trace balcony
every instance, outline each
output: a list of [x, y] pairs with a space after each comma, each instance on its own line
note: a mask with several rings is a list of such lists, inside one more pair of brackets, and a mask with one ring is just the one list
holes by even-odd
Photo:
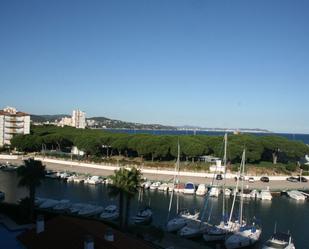
[[5, 121], [12, 122], [23, 122], [24, 121], [24, 117], [14, 116], [5, 116]]
[[5, 128], [4, 131], [5, 134], [23, 134], [24, 130], [23, 127], [21, 128]]
[[5, 128], [11, 128], [15, 129], [15, 128], [19, 129], [17, 128], [22, 128], [24, 127], [24, 123], [22, 122], [5, 122]]

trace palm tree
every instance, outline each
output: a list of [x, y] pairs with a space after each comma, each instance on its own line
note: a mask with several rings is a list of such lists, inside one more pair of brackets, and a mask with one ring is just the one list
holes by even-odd
[[[127, 226], [129, 213], [130, 203], [131, 198], [137, 193], [142, 180], [142, 175], [140, 171], [135, 168], [133, 168], [130, 170], [124, 168], [120, 168], [120, 169], [115, 171], [114, 175], [111, 178], [113, 182], [110, 188], [110, 196], [119, 196], [119, 218], [120, 226], [123, 230]], [[124, 211], [124, 198], [126, 202], [125, 209]]]
[[17, 173], [18, 177], [20, 178], [18, 184], [19, 186], [28, 188], [29, 192], [30, 206], [30, 217], [31, 221], [33, 219], [34, 209], [35, 195], [36, 187], [37, 187], [41, 184], [41, 180], [44, 178], [45, 174], [45, 166], [41, 164], [43, 163], [41, 161], [32, 159], [31, 158], [27, 160], [24, 160], [24, 165], [18, 168]]

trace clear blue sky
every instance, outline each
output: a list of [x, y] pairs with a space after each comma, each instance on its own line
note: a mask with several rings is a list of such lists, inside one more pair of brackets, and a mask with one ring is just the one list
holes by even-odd
[[175, 125], [198, 125], [204, 127], [236, 127], [263, 128], [283, 132], [309, 132], [309, 0], [225, 0], [111, 0], [107, 1], [47, 0], [28, 1], [0, 0], [0, 84], [1, 88], [0, 107], [10, 105], [28, 113], [43, 114], [71, 113], [72, 109], [79, 108], [87, 112], [87, 116], [104, 116], [129, 121]]

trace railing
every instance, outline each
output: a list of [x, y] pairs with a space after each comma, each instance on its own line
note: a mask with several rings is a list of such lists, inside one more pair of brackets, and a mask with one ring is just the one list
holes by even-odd
[[5, 128], [22, 128], [24, 127], [24, 123], [22, 122], [23, 123], [19, 122], [5, 122]]
[[24, 130], [23, 128], [5, 128], [4, 131], [5, 133], [10, 134], [22, 134]]

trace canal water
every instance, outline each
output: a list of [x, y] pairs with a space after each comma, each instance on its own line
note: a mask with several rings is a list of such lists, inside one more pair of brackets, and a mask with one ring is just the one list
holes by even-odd
[[[244, 200], [244, 216], [247, 221], [251, 221], [254, 216], [259, 220], [262, 227], [262, 232], [261, 241], [266, 241], [271, 235], [274, 229], [275, 224], [277, 224], [277, 230], [285, 232], [289, 231], [292, 235], [295, 245], [297, 249], [307, 249], [309, 244], [309, 201], [297, 202], [285, 196], [275, 196], [272, 201], [248, 200]], [[107, 187], [103, 185], [90, 185], [71, 183], [67, 183], [59, 180], [45, 179], [37, 191], [37, 196], [42, 197], [58, 199], [68, 199], [75, 203], [79, 202], [95, 204], [104, 206], [118, 203], [117, 199], [109, 197]], [[156, 191], [145, 191], [143, 194], [143, 204], [149, 204], [153, 210], [153, 224], [163, 228], [167, 218], [167, 212], [170, 198], [170, 194]], [[6, 193], [5, 201], [10, 202], [15, 202], [27, 195], [27, 190], [23, 188], [18, 188], [18, 179], [15, 172], [0, 172], [0, 190]], [[179, 194], [179, 204], [180, 208], [187, 208], [193, 211], [196, 209], [201, 210], [205, 202], [205, 198], [203, 197]], [[210, 219], [214, 223], [219, 221], [222, 211], [222, 195], [217, 198], [211, 198], [208, 204], [208, 210], [212, 209]], [[132, 200], [131, 211], [132, 216], [138, 208], [138, 195]], [[173, 204], [171, 216], [176, 213], [176, 200]], [[227, 198], [227, 205], [230, 207], [233, 198]], [[200, 243], [202, 249], [205, 242], [200, 240], [196, 243]], [[261, 242], [254, 247], [255, 248], [261, 248]], [[209, 211], [205, 217], [209, 217]]]

